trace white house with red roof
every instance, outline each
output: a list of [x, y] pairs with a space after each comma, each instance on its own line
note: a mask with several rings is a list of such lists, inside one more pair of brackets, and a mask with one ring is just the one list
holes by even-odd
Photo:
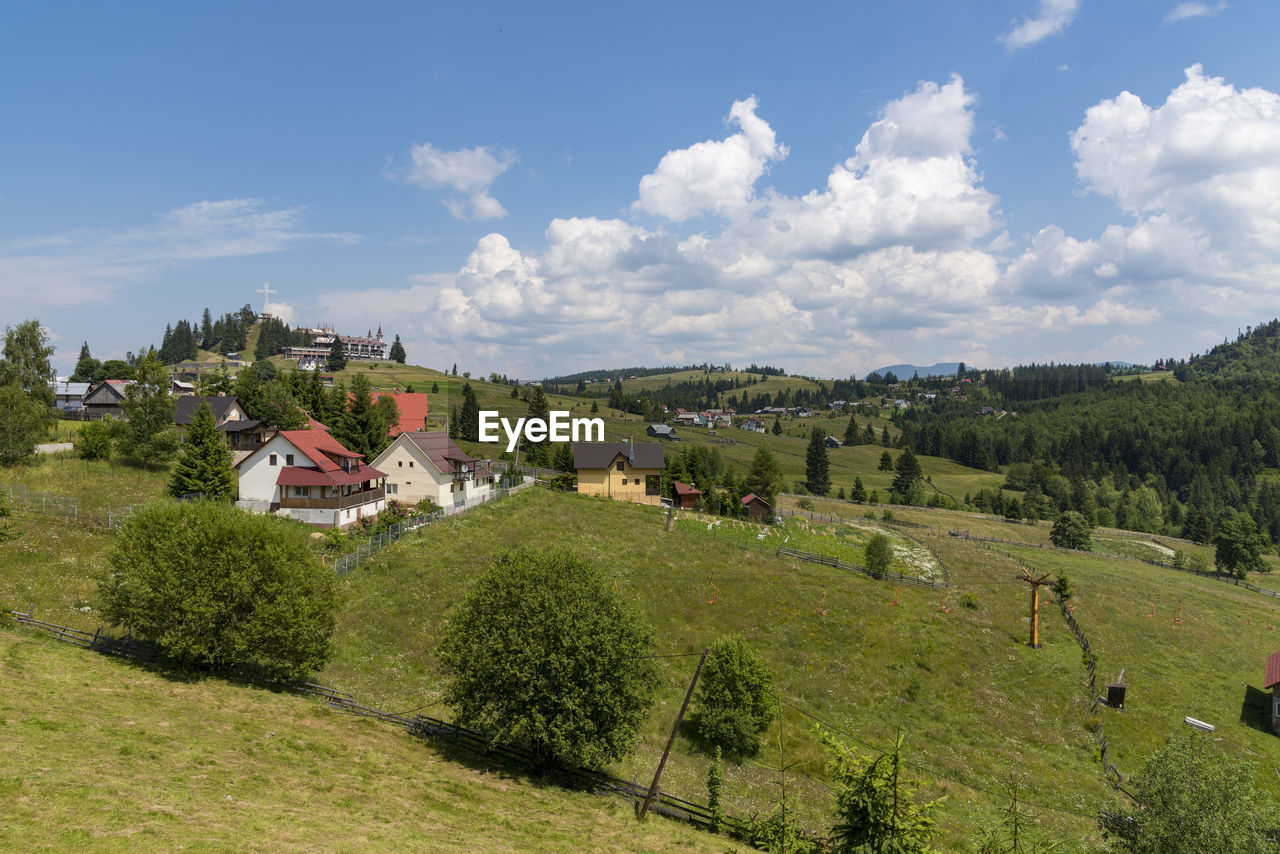
[[312, 429], [279, 432], [237, 465], [239, 476], [239, 506], [248, 510], [285, 515], [315, 526], [345, 528], [364, 517], [376, 515], [385, 505], [384, 473], [363, 463], [362, 455], [349, 450], [325, 430]]
[[489, 500], [492, 496], [496, 478], [493, 472], [465, 453], [442, 431], [401, 433], [373, 462], [374, 467], [385, 472], [387, 493], [390, 498], [409, 505], [428, 499], [449, 512]]

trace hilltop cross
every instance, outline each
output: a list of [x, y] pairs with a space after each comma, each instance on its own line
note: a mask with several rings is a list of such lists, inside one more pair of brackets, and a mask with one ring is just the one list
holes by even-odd
[[263, 314], [269, 313], [269, 296], [272, 292], [278, 293], [278, 291], [272, 291], [269, 287], [269, 282], [264, 282], [264, 287], [256, 291], [258, 293], [262, 293], [264, 296], [264, 303]]

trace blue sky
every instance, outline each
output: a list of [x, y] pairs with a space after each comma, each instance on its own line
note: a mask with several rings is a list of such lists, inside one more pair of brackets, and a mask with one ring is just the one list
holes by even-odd
[[1275, 314], [1280, 275], [1280, 7], [1272, 2], [962, 0], [950, 3], [848, 4], [329, 4], [5, 4], [0, 26], [0, 325], [37, 317], [49, 328], [65, 373], [84, 339], [101, 359], [158, 342], [165, 323], [255, 303], [266, 279], [294, 324], [329, 322], [357, 333], [376, 326], [402, 337], [414, 363], [532, 377], [595, 367], [711, 361], [766, 362], [821, 376], [860, 374], [887, 363], [959, 360], [987, 367], [1035, 360], [1149, 360], [1199, 351]]

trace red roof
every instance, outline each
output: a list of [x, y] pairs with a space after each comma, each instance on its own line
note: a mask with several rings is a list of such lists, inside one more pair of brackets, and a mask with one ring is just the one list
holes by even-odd
[[330, 431], [330, 428], [318, 421], [312, 417], [308, 416], [308, 422], [307, 429], [326, 431]]
[[677, 495], [699, 495], [703, 494], [702, 491], [694, 487], [679, 481], [675, 481], [674, 485]]
[[428, 393], [419, 392], [383, 393], [379, 392], [372, 395], [374, 401], [383, 396], [392, 397], [396, 402], [400, 415], [399, 423], [390, 427], [389, 434], [393, 437], [406, 432], [422, 431], [425, 427], [428, 414]]
[[359, 460], [364, 456], [349, 450], [324, 430], [295, 430], [293, 431], [280, 431], [279, 436], [287, 440], [310, 459], [321, 471], [326, 472], [342, 469], [330, 456]]
[[745, 496], [741, 499], [741, 503], [745, 506], [753, 502], [759, 502], [765, 506], [770, 507], [769, 502], [760, 497], [754, 495], [754, 492]]
[[340, 469], [332, 472], [323, 472], [318, 469], [292, 466], [283, 468], [277, 479], [277, 484], [284, 486], [337, 486], [362, 483], [377, 478], [386, 476], [384, 473], [370, 467], [362, 465], [356, 470], [347, 472]]
[[1265, 672], [1264, 689], [1270, 689], [1280, 682], [1280, 651], [1269, 656], [1266, 661]]

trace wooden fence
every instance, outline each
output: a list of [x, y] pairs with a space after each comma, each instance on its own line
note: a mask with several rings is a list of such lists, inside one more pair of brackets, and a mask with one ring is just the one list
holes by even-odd
[[[223, 677], [236, 681], [267, 685], [280, 690], [317, 697], [337, 712], [370, 718], [400, 726], [415, 736], [432, 740], [449, 748], [533, 767], [534, 755], [524, 747], [495, 744], [485, 733], [456, 725], [438, 718], [417, 714], [410, 716], [393, 713], [359, 703], [347, 692], [306, 681], [278, 682], [261, 678], [249, 671], [220, 671]], [[45, 632], [58, 640], [105, 654], [166, 666], [154, 646], [130, 637], [112, 638], [100, 630], [91, 633], [35, 619], [32, 607], [26, 612], [8, 611], [19, 624]], [[547, 773], [559, 783], [567, 787], [622, 796], [638, 806], [647, 796], [649, 787], [592, 769], [560, 767]], [[648, 811], [708, 829], [716, 824], [711, 807], [659, 791]], [[739, 835], [745, 831], [745, 823], [740, 819], [722, 815], [718, 823], [722, 831]]]
[[878, 575], [863, 565], [842, 560], [831, 556], [812, 553], [780, 546], [777, 550], [777, 555], [796, 558], [800, 560], [821, 564], [848, 571], [856, 572], [875, 579], [926, 587], [933, 589], [946, 588], [948, 581], [935, 582], [927, 579], [887, 571]]
[[1223, 582], [1272, 598], [1280, 599], [1280, 592], [1252, 584], [1240, 579], [1214, 571], [1200, 570], [1187, 567], [1180, 567], [1173, 564], [1126, 555], [1095, 553], [1049, 545], [974, 535], [966, 531], [948, 531], [951, 537], [985, 543], [1008, 545], [1074, 554], [1099, 554], [1109, 559], [1126, 560], [1186, 573]]

